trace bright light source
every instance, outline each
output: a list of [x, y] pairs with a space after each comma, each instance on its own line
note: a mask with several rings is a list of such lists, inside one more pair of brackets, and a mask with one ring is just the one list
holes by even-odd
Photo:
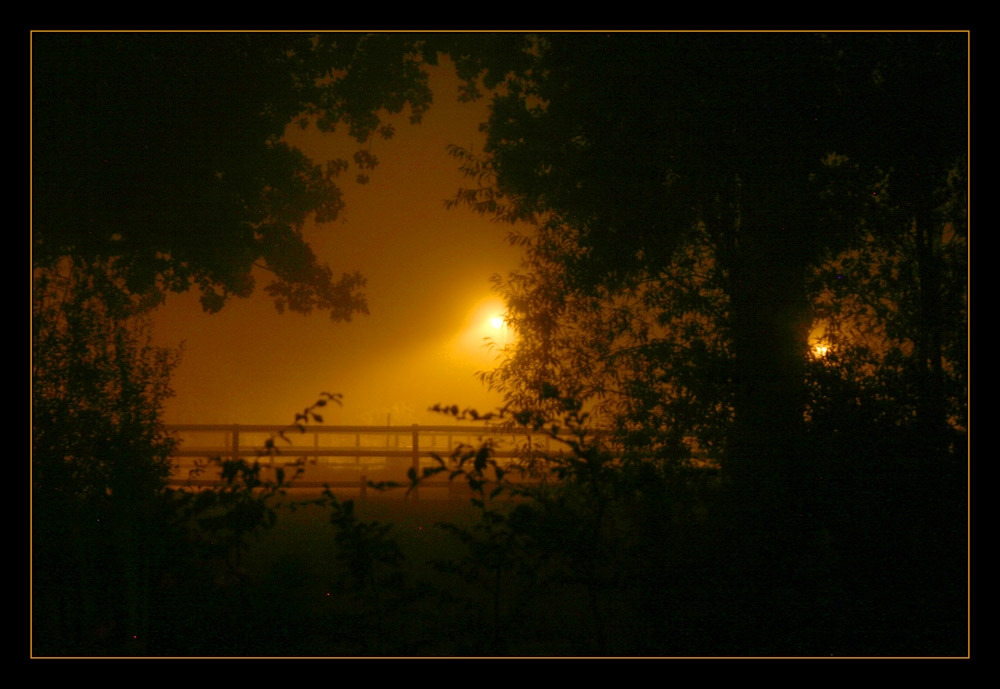
[[826, 330], [826, 323], [821, 321], [815, 323], [809, 335], [809, 352], [812, 357], [816, 359], [823, 359], [830, 351], [830, 344], [825, 340]]
[[449, 348], [452, 355], [464, 365], [474, 365], [476, 370], [482, 370], [486, 365], [494, 365], [498, 350], [508, 345], [508, 340], [512, 340], [514, 336], [513, 329], [504, 316], [506, 308], [504, 302], [496, 296], [487, 296], [475, 303], [467, 312], [467, 317], [460, 330], [456, 332]]

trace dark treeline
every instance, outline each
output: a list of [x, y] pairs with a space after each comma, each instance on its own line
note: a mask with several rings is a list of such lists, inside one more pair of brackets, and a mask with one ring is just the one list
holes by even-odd
[[[304, 34], [36, 34], [33, 38], [33, 652], [37, 655], [966, 655], [968, 622], [967, 275], [968, 34], [964, 33]], [[441, 526], [455, 545], [428, 583], [406, 564], [414, 555], [389, 523], [363, 521], [353, 505], [327, 492], [314, 505], [332, 525], [337, 572], [294, 575], [334, 579], [344, 607], [319, 618], [301, 601], [272, 599], [243, 565], [254, 536], [280, 523], [292, 474], [266, 480], [255, 463], [223, 463], [223, 484], [195, 494], [167, 487], [171, 441], [159, 421], [177, 354], [150, 347], [144, 313], [171, 292], [199, 289], [207, 311], [252, 293], [255, 264], [275, 274], [266, 289], [279, 309], [322, 310], [338, 321], [366, 311], [362, 275], [333, 276], [301, 238], [304, 219], [331, 220], [341, 211], [340, 184], [378, 174], [366, 140], [393, 134], [381, 117], [407, 109], [415, 125], [432, 102], [426, 71], [443, 54], [457, 67], [463, 98], [491, 97], [483, 151], [452, 150], [471, 183], [450, 201], [507, 222], [525, 255], [521, 270], [497, 280], [516, 338], [483, 381], [504, 393], [503, 423], [579, 431], [563, 456], [527, 456], [515, 467], [498, 465], [486, 445], [461, 450], [426, 472], [469, 483], [471, 519]], [[280, 139], [285, 127], [296, 122], [326, 131], [345, 126], [360, 145], [353, 160], [313, 161]], [[594, 424], [615, 431], [607, 446], [584, 440]], [[327, 394], [291, 425], [321, 421]], [[543, 481], [531, 490], [510, 478], [521, 471]], [[197, 629], [203, 617], [221, 633]], [[211, 580], [209, 594], [189, 581]]]

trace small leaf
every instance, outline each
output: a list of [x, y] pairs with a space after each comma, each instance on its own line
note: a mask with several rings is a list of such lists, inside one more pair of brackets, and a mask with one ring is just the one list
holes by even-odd
[[481, 472], [485, 467], [490, 455], [490, 449], [489, 445], [483, 445], [476, 454], [474, 462], [474, 467], [477, 472]]

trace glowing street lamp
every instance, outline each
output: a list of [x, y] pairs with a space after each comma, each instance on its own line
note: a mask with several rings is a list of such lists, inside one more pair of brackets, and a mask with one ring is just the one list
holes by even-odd
[[503, 316], [492, 316], [490, 320], [491, 325], [496, 329], [501, 331], [503, 335], [501, 346], [506, 349], [507, 344], [508, 328]]
[[825, 334], [825, 323], [821, 322], [815, 324], [809, 335], [810, 353], [814, 359], [823, 359], [830, 352], [830, 345], [824, 340]]
[[502, 300], [494, 296], [482, 299], [467, 312], [467, 317], [461, 329], [457, 332], [452, 345], [452, 353], [463, 359], [473, 359], [480, 368], [495, 357], [489, 353], [495, 348], [507, 347], [508, 340], [512, 340], [511, 325], [505, 317], [505, 306]]

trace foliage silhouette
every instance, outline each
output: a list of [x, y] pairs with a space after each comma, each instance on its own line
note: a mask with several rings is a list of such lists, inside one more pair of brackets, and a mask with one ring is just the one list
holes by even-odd
[[[623, 443], [623, 449], [645, 460], [680, 464], [695, 454], [721, 459], [727, 428], [732, 419], [732, 368], [728, 361], [730, 347], [725, 326], [726, 302], [703, 237], [694, 232], [678, 251], [673, 271], [638, 276], [626, 287], [589, 294], [571, 288], [563, 259], [565, 246], [544, 227], [534, 237], [524, 237], [525, 258], [519, 271], [495, 284], [507, 305], [506, 320], [518, 339], [499, 354], [499, 366], [480, 375], [488, 386], [503, 393], [507, 405], [540, 410], [543, 416], [559, 417], [577, 400]], [[568, 401], [559, 391], [570, 391]]]
[[[330, 522], [336, 530], [334, 539], [338, 547], [337, 559], [345, 566], [346, 573], [337, 586], [358, 596], [374, 619], [374, 654], [384, 655], [389, 647], [389, 631], [387, 627], [388, 607], [400, 605], [406, 584], [401, 566], [404, 554], [392, 531], [393, 524], [375, 521], [363, 522], [356, 517], [353, 500], [341, 500], [328, 488], [323, 491], [330, 514]], [[398, 594], [394, 600], [389, 597], [392, 593]]]
[[625, 460], [612, 436], [596, 435], [589, 416], [570, 398], [564, 397], [564, 417], [546, 424], [539, 412], [502, 409], [488, 414], [437, 405], [438, 410], [459, 418], [490, 417], [516, 433], [518, 429], [546, 432], [565, 452], [532, 451], [520, 460], [500, 460], [493, 456], [493, 441], [456, 448], [448, 459], [436, 455], [437, 466], [426, 468], [413, 484], [446, 471], [450, 481], [466, 481], [471, 492], [470, 503], [479, 516], [468, 526], [442, 523], [438, 526], [456, 537], [467, 549], [464, 557], [439, 563], [440, 570], [485, 587], [490, 603], [490, 639], [482, 641], [497, 655], [527, 648], [534, 655], [540, 646], [548, 653], [565, 645], [552, 637], [560, 622], [538, 617], [537, 609], [552, 606], [552, 600], [568, 600], [570, 607], [585, 611], [590, 626], [584, 635], [577, 628], [567, 653], [582, 655], [631, 654], [640, 642], [622, 623], [643, 627], [642, 621], [653, 623], [639, 601], [664, 586], [663, 571], [648, 580], [641, 574], [654, 552], [661, 556], [675, 544], [669, 523], [693, 523], [685, 508], [706, 495], [696, 490], [697, 482], [684, 482], [663, 465]]
[[[131, 292], [159, 300], [167, 293], [199, 288], [204, 309], [217, 312], [231, 297], [246, 297], [254, 290], [253, 268], [264, 268], [274, 276], [266, 290], [280, 310], [326, 311], [335, 322], [366, 312], [363, 278], [355, 272], [337, 276], [319, 261], [301, 235], [307, 216], [323, 224], [336, 218], [344, 207], [338, 177], [353, 165], [364, 179], [378, 162], [365, 143], [373, 136], [389, 138], [393, 131], [380, 118], [410, 106], [415, 123], [431, 101], [424, 72], [413, 68], [416, 48], [410, 38], [360, 34], [141, 32], [107, 33], [40, 32], [32, 35], [33, 201], [32, 248], [35, 265], [52, 265], [67, 254], [86, 260], [105, 259]], [[312, 124], [326, 132], [343, 123], [362, 148], [352, 157], [316, 162], [281, 140], [287, 126]]]
[[109, 278], [105, 264], [76, 264], [36, 275], [32, 306], [32, 422], [31, 493], [34, 647], [42, 653], [109, 651], [140, 652], [148, 638], [151, 588], [164, 566], [163, 551], [170, 539], [162, 521], [171, 504], [166, 485], [174, 441], [165, 431], [160, 417], [164, 401], [170, 396], [169, 377], [180, 353], [152, 346], [147, 321], [137, 313], [142, 309]]
[[[336, 181], [346, 162], [319, 167], [276, 139], [303, 112], [322, 130], [344, 121], [361, 143], [380, 129], [379, 108], [397, 112], [409, 102], [415, 120], [431, 101], [423, 69], [440, 51], [454, 57], [469, 98], [495, 86], [485, 156], [458, 155], [477, 185], [455, 199], [504, 221], [532, 220], [538, 233], [514, 238], [528, 250], [528, 265], [505, 285], [512, 321], [524, 337], [486, 381], [509, 392], [507, 408], [494, 415], [447, 407], [452, 416], [548, 431], [568, 452], [531, 455], [512, 467], [495, 460], [490, 443], [464, 448], [409, 480], [411, 489], [438, 473], [468, 483], [477, 520], [471, 527], [444, 525], [469, 550], [443, 570], [486, 585], [490, 608], [481, 647], [500, 654], [524, 647], [523, 625], [552, 629], [529, 615], [530, 603], [548, 592], [579, 594], [592, 624], [574, 640], [577, 653], [807, 653], [948, 654], [962, 645], [961, 555], [965, 536], [957, 498], [967, 398], [965, 169], [963, 47], [959, 35], [351, 35], [238, 35], [211, 43], [213, 60], [193, 59], [206, 42], [197, 36], [46, 37], [38, 42], [38, 132], [37, 175], [35, 254], [49, 270], [70, 254], [74, 265], [100, 264], [104, 306], [85, 305], [76, 340], [35, 331], [44, 367], [37, 375], [35, 490], [39, 535], [78, 545], [77, 557], [40, 547], [46, 575], [68, 562], [88, 585], [100, 561], [116, 562], [121, 576], [71, 603], [72, 587], [52, 575], [41, 583], [55, 606], [74, 606], [75, 636], [45, 638], [46, 648], [112, 649], [95, 638], [100, 604], [110, 599], [132, 631], [143, 626], [143, 588], [184, 559], [192, 542], [206, 546], [195, 558], [221, 557], [241, 606], [256, 591], [240, 570], [251, 541], [277, 524], [276, 500], [300, 473], [265, 478], [260, 462], [217, 460], [223, 481], [219, 489], [179, 495], [160, 491], [168, 443], [156, 429], [169, 364], [127, 338], [107, 358], [104, 331], [91, 328], [171, 291], [199, 285], [208, 310], [251, 290], [250, 269], [262, 257], [279, 278], [269, 290], [281, 308], [323, 308], [341, 320], [363, 309], [356, 275], [335, 282], [300, 239], [303, 218], [332, 219], [340, 211]], [[374, 617], [375, 651], [393, 650], [391, 604], [408, 600], [401, 549], [387, 525], [365, 521], [328, 490], [324, 497], [347, 578], [340, 583]], [[147, 73], [153, 57], [198, 83], [151, 79], [139, 88], [74, 74], [68, 51], [88, 56], [78, 66], [117, 65], [117, 76]], [[685, 463], [695, 448], [717, 453], [737, 509], [724, 511], [714, 499], [718, 473]], [[291, 431], [321, 420], [326, 395], [263, 445], [261, 454], [274, 457]], [[810, 361], [807, 336], [814, 315], [825, 317], [830, 354]], [[72, 415], [95, 430], [84, 443], [60, 433], [59, 418]], [[196, 117], [155, 108], [194, 92]], [[94, 388], [95, 409], [72, 409], [65, 392]], [[150, 515], [107, 537], [97, 519], [122, 528], [123, 507]], [[362, 183], [378, 159], [365, 149], [352, 159]], [[591, 440], [593, 420], [615, 424], [608, 442]], [[119, 97], [124, 115], [108, 119], [98, 109]], [[244, 99], [229, 98], [227, 87], [252, 86]], [[848, 332], [856, 326], [875, 332], [868, 342]], [[925, 108], [929, 85], [938, 107]]]
[[207, 490], [182, 493], [178, 498], [178, 521], [196, 526], [196, 532], [207, 535], [208, 552], [224, 559], [229, 574], [237, 579], [242, 575], [241, 558], [248, 548], [250, 539], [273, 527], [276, 523], [279, 509], [284, 505], [293, 510], [300, 504], [295, 500], [284, 504], [280, 499], [287, 495], [287, 491], [305, 472], [305, 460], [301, 458], [288, 465], [294, 471], [288, 476], [284, 465], [274, 466], [274, 480], [262, 475], [265, 467], [260, 460], [265, 457], [272, 460], [281, 453], [277, 440], [292, 443], [288, 435], [294, 431], [304, 433], [308, 422], [322, 423], [323, 418], [318, 411], [331, 402], [342, 405], [342, 395], [324, 392], [314, 403], [295, 415], [293, 423], [271, 434], [256, 451], [258, 457], [252, 463], [238, 457], [229, 458], [213, 457], [206, 463], [197, 463], [189, 473], [189, 479], [198, 479], [207, 471], [218, 468], [220, 482]]
[[[37, 533], [57, 534], [36, 552], [39, 572], [55, 577], [47, 626], [55, 648], [76, 650], [90, 629], [59, 631], [60, 607], [75, 608], [57, 574], [60, 570], [61, 525], [89, 525], [105, 509], [113, 510], [110, 526], [79, 540], [84, 595], [72, 622], [94, 628], [97, 605], [90, 590], [98, 552], [87, 552], [87, 538], [112, 551], [120, 538], [131, 638], [145, 644], [138, 587], [148, 589], [156, 573], [137, 572], [132, 557], [152, 557], [156, 550], [151, 531], [162, 529], [174, 540], [179, 520], [201, 531], [236, 571], [250, 537], [273, 525], [276, 516], [268, 500], [282, 495], [288, 481], [280, 468], [274, 481], [262, 477], [260, 463], [218, 460], [224, 487], [191, 495], [163, 490], [170, 444], [159, 422], [159, 405], [169, 392], [166, 373], [173, 364], [115, 329], [126, 317], [160, 303], [166, 293], [198, 287], [204, 309], [216, 312], [231, 297], [251, 294], [255, 267], [271, 271], [275, 278], [266, 288], [279, 310], [325, 310], [337, 321], [366, 311], [359, 274], [332, 275], [303, 240], [301, 229], [306, 218], [328, 223], [343, 210], [338, 177], [353, 165], [361, 182], [378, 163], [370, 147], [320, 166], [280, 140], [292, 122], [329, 131], [343, 123], [358, 143], [393, 134], [380, 118], [409, 106], [415, 123], [430, 101], [424, 71], [414, 69], [414, 42], [362, 34], [38, 33], [33, 35], [32, 250], [35, 277], [33, 300], [33, 494]], [[51, 303], [48, 289], [68, 265], [71, 280], [96, 280], [77, 314]], [[154, 502], [136, 511], [155, 513], [154, 524], [123, 518], [133, 500]], [[276, 453], [281, 434], [267, 442], [266, 454]], [[72, 332], [59, 334], [58, 317], [70, 322]], [[314, 405], [300, 421], [320, 419]], [[107, 529], [125, 529], [123, 534], [107, 537]]]
[[[637, 282], [675, 272], [678, 252], [694, 228], [705, 233], [725, 300], [726, 359], [732, 419], [726, 436], [726, 471], [748, 527], [795, 531], [783, 503], [793, 495], [808, 447], [803, 423], [808, 335], [812, 317], [805, 271], [855, 236], [861, 182], [883, 170], [901, 191], [900, 220], [919, 215], [918, 231], [930, 231], [925, 200], [943, 185], [965, 147], [966, 42], [960, 32], [934, 34], [874, 35], [774, 34], [554, 34], [542, 36], [528, 64], [512, 71], [492, 103], [485, 154], [464, 164], [478, 186], [460, 193], [456, 200], [504, 221], [525, 220], [538, 224], [546, 256], [561, 264], [572, 296], [627, 295]], [[940, 315], [936, 286], [925, 280], [923, 320], [934, 323]], [[830, 177], [854, 178], [853, 196], [830, 195]], [[924, 416], [941, 418], [939, 392], [927, 392]], [[922, 105], [929, 89], [942, 107], [929, 114]], [[671, 365], [670, 350], [659, 355], [661, 366]], [[831, 151], [846, 165], [829, 165]], [[931, 362], [938, 362], [936, 344], [929, 349]], [[913, 146], [915, 136], [928, 146]]]

